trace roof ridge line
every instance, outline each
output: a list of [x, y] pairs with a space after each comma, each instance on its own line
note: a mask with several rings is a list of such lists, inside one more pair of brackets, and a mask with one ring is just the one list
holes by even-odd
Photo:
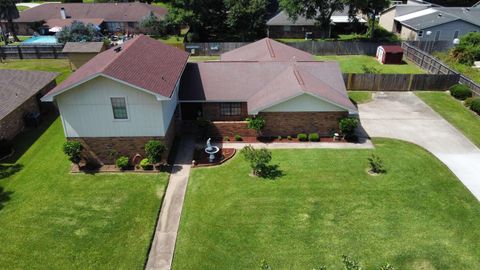
[[267, 48], [269, 52], [271, 58], [275, 58], [275, 53], [270, 41], [271, 40], [267, 38], [266, 40]]

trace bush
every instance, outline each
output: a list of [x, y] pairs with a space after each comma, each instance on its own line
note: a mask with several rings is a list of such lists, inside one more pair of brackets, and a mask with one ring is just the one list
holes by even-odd
[[380, 73], [380, 69], [373, 66], [369, 66], [365, 64], [363, 64], [362, 67], [362, 71], [367, 74], [376, 74]]
[[480, 114], [480, 97], [475, 97], [471, 103], [470, 108], [470, 109], [478, 114]]
[[290, 136], [287, 136], [287, 140], [292, 140], [292, 136], [288, 135]]
[[116, 161], [116, 166], [122, 170], [127, 169], [129, 165], [129, 161], [128, 157], [124, 156], [119, 157]]
[[234, 136], [235, 141], [242, 141], [242, 137], [241, 136], [237, 134], [237, 135]]
[[469, 88], [469, 87], [463, 84], [456, 84], [452, 86], [449, 88], [451, 95], [457, 99], [462, 100], [464, 100], [472, 96], [472, 92]]
[[154, 164], [160, 162], [162, 158], [163, 153], [165, 152], [166, 148], [161, 141], [155, 140], [151, 140], [145, 144], [144, 149], [145, 147], [146, 156], [151, 163]]
[[282, 136], [279, 136], [278, 135], [277, 140], [281, 141], [282, 140]]
[[261, 131], [265, 126], [266, 122], [265, 121], [262, 117], [258, 116], [257, 117], [249, 118], [246, 119], [247, 123], [247, 127], [250, 129], [254, 129], [257, 133], [261, 132]]
[[68, 156], [70, 161], [78, 165], [80, 163], [81, 159], [81, 152], [83, 149], [83, 147], [81, 143], [77, 141], [68, 141], [63, 144], [63, 152]]
[[320, 138], [318, 133], [310, 133], [308, 136], [309, 141], [316, 142], [317, 142], [321, 139]]
[[11, 154], [12, 149], [12, 145], [10, 141], [5, 139], [1, 139], [0, 142], [0, 158], [4, 157], [10, 154]]
[[307, 141], [308, 137], [307, 134], [303, 133], [301, 133], [297, 135], [297, 139], [300, 141]]
[[384, 173], [385, 171], [384, 167], [383, 162], [380, 157], [374, 154], [372, 154], [368, 159], [370, 166], [370, 171], [374, 173]]
[[450, 51], [450, 58], [459, 63], [470, 66], [474, 64], [472, 63], [480, 59], [480, 33], [473, 32], [463, 36], [460, 40], [460, 44], [458, 45]]
[[241, 152], [245, 159], [246, 160], [250, 163], [250, 166], [254, 175], [260, 176], [264, 176], [268, 167], [268, 165], [271, 160], [272, 156], [270, 151], [265, 148], [259, 149], [255, 149], [250, 145], [244, 147], [241, 151]]
[[465, 107], [470, 108], [472, 103], [474, 99], [474, 97], [470, 97], [466, 99], [465, 99], [463, 104], [464, 104]]
[[150, 170], [154, 167], [153, 166], [150, 162], [148, 158], [143, 158], [145, 159], [142, 159], [140, 163], [140, 167], [144, 170]]
[[341, 119], [339, 122], [339, 126], [341, 133], [345, 136], [346, 140], [355, 138], [355, 129], [358, 127], [359, 123], [358, 119], [353, 117], [348, 117]]
[[226, 136], [222, 139], [225, 141], [230, 141], [230, 138], [227, 136]]

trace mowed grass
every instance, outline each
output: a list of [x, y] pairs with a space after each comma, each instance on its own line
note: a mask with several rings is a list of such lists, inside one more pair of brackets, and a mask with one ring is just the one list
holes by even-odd
[[68, 59], [39, 59], [17, 60], [9, 59], [4, 62], [0, 63], [0, 69], [16, 69], [23, 70], [42, 71], [57, 72], [61, 74], [57, 78], [57, 83], [59, 83], [66, 79], [71, 73], [70, 65], [69, 64]]
[[220, 56], [190, 56], [188, 60], [190, 62], [194, 62], [211, 61], [216, 61], [220, 60]]
[[475, 113], [464, 106], [461, 102], [456, 100], [446, 92], [417, 92], [415, 94], [431, 107], [444, 118], [463, 133], [468, 138], [476, 145], [480, 148], [480, 116], [476, 115]]
[[360, 104], [370, 102], [372, 99], [372, 92], [368, 91], [348, 91], [348, 95], [351, 100], [356, 104]]
[[[248, 165], [239, 154], [221, 167], [194, 169], [189, 182], [173, 264], [173, 269], [258, 269], [262, 259], [267, 260], [273, 269], [313, 269], [325, 265], [330, 269], [342, 269], [341, 258], [343, 254], [357, 258], [366, 269], [379, 269], [386, 261], [398, 269], [477, 269], [480, 264], [480, 204], [445, 166], [429, 153], [412, 144], [388, 139], [374, 139], [376, 150], [329, 150], [325, 149], [295, 150], [273, 150], [273, 163], [278, 165], [285, 175], [275, 180], [265, 180], [250, 177]], [[388, 173], [380, 176], [370, 176], [367, 172], [367, 158], [372, 152], [383, 158]]]
[[321, 61], [338, 61], [340, 65], [341, 69], [343, 73], [365, 73], [363, 67], [364, 65], [370, 68], [378, 69], [379, 73], [386, 74], [422, 74], [426, 72], [416, 66], [412, 63], [408, 61], [403, 64], [397, 65], [383, 65], [377, 61], [375, 57], [364, 55], [317, 55], [314, 59]]
[[4, 164], [0, 166], [0, 171], [14, 173], [0, 180], [0, 264], [2, 268], [17, 269], [142, 269], [146, 259], [157, 216], [167, 182], [167, 174], [99, 174], [95, 175], [79, 174], [69, 174], [70, 163], [61, 150], [64, 139], [61, 123], [58, 118], [16, 163], [13, 167]]

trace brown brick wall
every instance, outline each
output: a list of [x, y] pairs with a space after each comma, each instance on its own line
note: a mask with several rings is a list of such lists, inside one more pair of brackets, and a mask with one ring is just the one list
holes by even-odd
[[39, 112], [39, 109], [36, 97], [33, 96], [22, 104], [9, 114], [3, 118], [0, 122], [0, 138], [13, 139], [19, 132], [23, 130], [24, 126], [24, 122], [23, 117], [25, 113], [30, 112]]
[[320, 135], [329, 136], [333, 133], [339, 131], [338, 126], [338, 121], [342, 118], [348, 116], [348, 112], [343, 112], [262, 112], [258, 114], [265, 119], [266, 125], [262, 133], [265, 136], [295, 136], [299, 133], [319, 133]]
[[224, 116], [220, 115], [220, 103], [214, 102], [208, 102], [202, 104], [203, 116], [205, 118], [212, 121], [244, 121], [247, 116], [248, 118], [247, 103], [242, 101], [241, 106], [241, 114], [238, 116]]
[[69, 140], [79, 141], [84, 145], [83, 158], [90, 163], [105, 164], [114, 164], [114, 160], [120, 156], [127, 156], [132, 161], [136, 154], [140, 154], [143, 159], [145, 156], [144, 145], [150, 140], [158, 140], [163, 141], [168, 150], [164, 154], [165, 159], [167, 157], [171, 149], [175, 135], [175, 125], [173, 120], [168, 130], [165, 137], [146, 136], [144, 137], [92, 137], [70, 138], [66, 138]]
[[233, 137], [237, 134], [244, 137], [253, 137], [257, 136], [256, 132], [252, 129], [248, 129], [246, 121], [213, 121], [209, 130], [209, 136], [214, 137], [222, 138], [226, 136]]

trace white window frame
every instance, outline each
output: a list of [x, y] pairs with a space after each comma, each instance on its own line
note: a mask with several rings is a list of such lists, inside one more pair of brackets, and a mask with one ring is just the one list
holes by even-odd
[[[114, 122], [121, 122], [130, 121], [130, 115], [127, 97], [125, 96], [110, 96], [109, 99], [110, 106], [112, 114], [112, 118]], [[125, 101], [125, 105], [127, 116], [127, 118], [125, 119], [115, 119], [115, 117], [113, 109], [112, 98], [123, 98]]]

